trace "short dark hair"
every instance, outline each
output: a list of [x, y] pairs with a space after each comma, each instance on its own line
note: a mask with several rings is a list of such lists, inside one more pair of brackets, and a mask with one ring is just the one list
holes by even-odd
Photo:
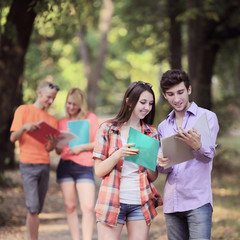
[[169, 89], [174, 86], [182, 82], [184, 82], [186, 88], [188, 89], [190, 85], [190, 81], [188, 75], [188, 74], [183, 71], [179, 69], [172, 69], [167, 71], [163, 74], [161, 79], [160, 82], [160, 86], [163, 93], [164, 93]]
[[111, 120], [110, 121], [114, 123], [122, 123], [127, 122], [130, 118], [133, 111], [138, 101], [141, 94], [145, 91], [147, 91], [152, 94], [153, 98], [153, 102], [151, 111], [149, 113], [143, 120], [146, 124], [153, 124], [154, 120], [155, 112], [155, 97], [151, 84], [140, 81], [136, 82], [134, 82], [130, 84], [130, 85], [126, 91], [120, 108], [119, 112], [115, 118]]

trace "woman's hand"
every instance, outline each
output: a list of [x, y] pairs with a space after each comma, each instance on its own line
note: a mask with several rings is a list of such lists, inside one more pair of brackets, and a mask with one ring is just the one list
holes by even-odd
[[139, 150], [137, 149], [133, 149], [128, 147], [136, 145], [133, 143], [130, 143], [123, 146], [119, 149], [113, 153], [113, 154], [103, 161], [100, 159], [95, 159], [95, 173], [97, 177], [101, 178], [105, 176], [107, 174], [112, 171], [112, 170], [122, 157], [123, 158], [129, 156], [138, 154]]
[[83, 149], [82, 145], [78, 145], [80, 146], [76, 146], [70, 149], [69, 148], [69, 153], [73, 155], [75, 154], [79, 154], [81, 152], [85, 150]]
[[129, 148], [129, 147], [134, 146], [135, 146], [135, 143], [129, 143], [123, 146], [115, 152], [113, 153], [118, 156], [119, 159], [123, 158], [128, 156], [137, 155], [139, 151], [138, 149]]

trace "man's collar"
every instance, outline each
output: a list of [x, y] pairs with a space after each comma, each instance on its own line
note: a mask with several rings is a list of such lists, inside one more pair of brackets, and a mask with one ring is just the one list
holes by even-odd
[[[189, 108], [185, 111], [191, 114], [196, 115], [197, 113], [197, 109], [198, 107], [196, 103], [195, 102], [191, 102]], [[168, 121], [173, 121], [175, 117], [175, 111], [173, 110], [167, 115], [166, 119], [170, 120]]]

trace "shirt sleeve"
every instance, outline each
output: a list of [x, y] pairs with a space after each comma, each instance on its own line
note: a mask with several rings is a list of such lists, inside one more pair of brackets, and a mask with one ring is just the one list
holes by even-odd
[[22, 127], [23, 123], [23, 118], [22, 120], [24, 113], [23, 115], [24, 107], [25, 106], [19, 106], [16, 110], [14, 114], [14, 116], [12, 124], [10, 130], [11, 132], [16, 131]]
[[109, 141], [109, 137], [107, 133], [108, 133], [109, 129], [105, 123], [103, 123], [99, 128], [97, 132], [95, 143], [95, 146], [93, 152], [93, 159], [100, 159], [105, 160], [108, 156]]
[[202, 144], [201, 148], [197, 151], [195, 151], [193, 150], [194, 157], [198, 160], [204, 162], [210, 162], [213, 158], [215, 154], [216, 141], [219, 128], [218, 120], [216, 114], [212, 112], [211, 112], [209, 113], [208, 114], [208, 121], [211, 133], [211, 135], [214, 145], [212, 146], [207, 146], [203, 144]]
[[[174, 168], [170, 167], [166, 169], [165, 169], [159, 165], [158, 161], [157, 160], [157, 164], [156, 164], [158, 172], [165, 174], [170, 173], [173, 169]], [[162, 134], [161, 126], [159, 123], [158, 130], [158, 134], [160, 139], [163, 137]], [[161, 142], [160, 142], [158, 154], [161, 155], [162, 155], [161, 144]]]

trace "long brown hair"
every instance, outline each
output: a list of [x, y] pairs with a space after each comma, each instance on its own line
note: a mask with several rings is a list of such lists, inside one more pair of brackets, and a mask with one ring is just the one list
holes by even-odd
[[[74, 88], [70, 89], [67, 96], [65, 106], [65, 110], [66, 108], [67, 101], [69, 96], [73, 97], [74, 100], [76, 105], [80, 108], [80, 110], [77, 116], [77, 119], [84, 119], [88, 113], [88, 111], [86, 99], [84, 93], [78, 88]], [[70, 117], [68, 114], [68, 113], [66, 110], [66, 112], [69, 118]]]
[[116, 117], [111, 120], [110, 121], [110, 122], [117, 123], [122, 123], [127, 122], [130, 118], [133, 111], [138, 101], [141, 94], [145, 91], [147, 91], [152, 94], [153, 98], [153, 103], [151, 111], [149, 113], [143, 120], [146, 124], [153, 124], [155, 113], [155, 97], [151, 84], [145, 82], [139, 81], [138, 82], [134, 82], [130, 84], [130, 85], [126, 91], [119, 111]]

